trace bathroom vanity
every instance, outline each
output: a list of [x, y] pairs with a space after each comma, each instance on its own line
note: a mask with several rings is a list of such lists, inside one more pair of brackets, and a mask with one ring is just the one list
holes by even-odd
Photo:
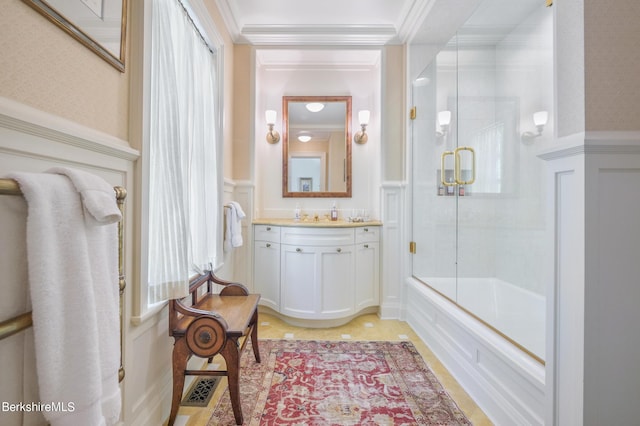
[[265, 219], [253, 221], [254, 251], [254, 291], [261, 294], [261, 305], [281, 314], [288, 322], [310, 325], [310, 321], [295, 321], [300, 320], [326, 320], [321, 323], [335, 325], [347, 322], [357, 314], [377, 310], [379, 303], [379, 258], [380, 222], [317, 221], [299, 222], [288, 219]]

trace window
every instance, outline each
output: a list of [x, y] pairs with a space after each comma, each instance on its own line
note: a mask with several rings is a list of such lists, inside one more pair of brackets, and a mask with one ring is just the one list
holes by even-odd
[[[148, 131], [144, 146], [143, 193], [147, 194], [142, 218], [148, 220], [147, 235], [142, 237], [142, 279], [146, 278], [146, 300], [148, 306], [173, 298], [180, 298], [187, 294], [189, 276], [196, 272], [220, 266], [222, 254], [220, 232], [222, 219], [220, 154], [221, 138], [219, 65], [221, 61], [216, 51], [204, 38], [194, 22], [194, 12], [178, 0], [157, 0], [145, 2], [151, 9], [150, 53], [148, 72], [148, 96], [144, 96]], [[140, 295], [145, 299], [144, 283]]]

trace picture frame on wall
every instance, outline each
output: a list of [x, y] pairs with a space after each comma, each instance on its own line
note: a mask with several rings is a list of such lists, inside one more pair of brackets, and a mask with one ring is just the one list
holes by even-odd
[[309, 177], [304, 177], [299, 179], [299, 190], [302, 192], [311, 192], [312, 190], [313, 178]]
[[127, 0], [21, 0], [25, 3], [44, 16], [121, 72], [125, 71], [125, 57], [127, 10]]

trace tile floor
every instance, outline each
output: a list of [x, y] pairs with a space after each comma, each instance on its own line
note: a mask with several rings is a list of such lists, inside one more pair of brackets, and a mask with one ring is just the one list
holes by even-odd
[[[259, 338], [271, 339], [328, 340], [387, 340], [391, 341], [404, 340], [410, 340], [416, 347], [448, 392], [475, 426], [493, 425], [482, 411], [465, 392], [420, 339], [406, 322], [395, 320], [381, 320], [376, 314], [369, 314], [357, 317], [347, 324], [339, 327], [327, 328], [305, 328], [292, 326], [273, 316], [266, 313], [260, 313]], [[223, 378], [207, 408], [187, 407], [181, 407], [174, 426], [206, 426], [220, 396], [226, 387], [226, 378]]]

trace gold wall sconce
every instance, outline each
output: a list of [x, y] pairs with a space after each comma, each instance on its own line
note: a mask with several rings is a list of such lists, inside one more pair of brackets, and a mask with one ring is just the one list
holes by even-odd
[[368, 140], [368, 136], [366, 132], [366, 128], [369, 122], [370, 118], [370, 110], [361, 110], [358, 114], [359, 122], [362, 130], [357, 131], [354, 136], [354, 142], [360, 144], [365, 144]]
[[279, 142], [280, 138], [279, 134], [274, 128], [275, 123], [277, 115], [277, 111], [273, 110], [266, 110], [265, 113], [266, 122], [268, 127], [268, 131], [266, 135], [266, 139], [268, 143], [273, 144]]
[[522, 133], [521, 137], [522, 143], [530, 143], [536, 138], [541, 136], [545, 126], [548, 120], [548, 111], [538, 111], [533, 114], [533, 121], [537, 131], [536, 133], [530, 132], [526, 132]]
[[452, 117], [451, 111], [445, 110], [439, 112], [437, 116], [438, 126], [439, 124], [439, 130], [436, 131], [436, 136], [439, 141], [444, 138], [448, 132], [450, 126], [451, 120], [451, 115]]

